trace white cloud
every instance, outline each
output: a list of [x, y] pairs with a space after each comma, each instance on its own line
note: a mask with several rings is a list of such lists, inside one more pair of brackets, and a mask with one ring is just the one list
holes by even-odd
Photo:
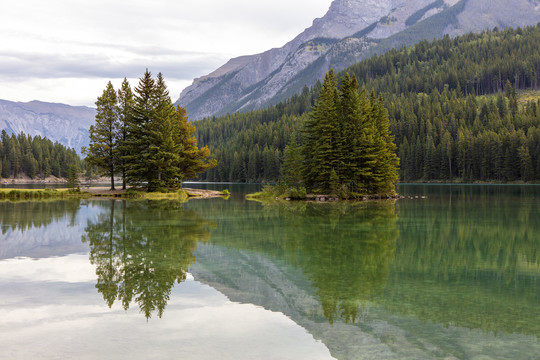
[[0, 98], [18, 101], [38, 100], [69, 103], [75, 105], [92, 105], [104, 86], [96, 92], [95, 83], [105, 84], [109, 80], [118, 81], [125, 76], [136, 79], [148, 68], [154, 73], [163, 72], [167, 81], [174, 101], [182, 88], [190, 84], [193, 79], [211, 72], [232, 57], [257, 53], [283, 45], [310, 25], [315, 18], [323, 16], [332, 0], [261, 0], [257, 1], [239, 0], [157, 0], [153, 1], [113, 0], [76, 1], [70, 0], [21, 0], [16, 2], [3, 2], [0, 6]]

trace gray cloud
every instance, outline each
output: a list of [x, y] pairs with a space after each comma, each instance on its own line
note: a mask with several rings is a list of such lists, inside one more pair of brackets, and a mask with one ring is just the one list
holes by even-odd
[[221, 56], [214, 54], [206, 54], [189, 52], [167, 51], [157, 48], [144, 48], [135, 56], [127, 61], [119, 61], [106, 56], [79, 54], [60, 55], [54, 54], [32, 53], [13, 52], [0, 54], [0, 61], [1, 75], [5, 78], [41, 78], [45, 79], [52, 78], [75, 78], [79, 77], [96, 78], [139, 77], [145, 68], [154, 69], [155, 72], [161, 72], [176, 79], [193, 80], [193, 74], [198, 74], [210, 71], [221, 64], [225, 59]]

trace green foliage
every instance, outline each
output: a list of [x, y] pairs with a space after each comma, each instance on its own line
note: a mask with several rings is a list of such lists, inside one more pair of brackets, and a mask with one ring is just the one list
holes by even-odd
[[129, 83], [125, 77], [121, 86], [117, 93], [119, 113], [119, 122], [120, 126], [117, 133], [118, 145], [119, 162], [118, 166], [120, 169], [122, 180], [122, 189], [127, 189], [127, 174], [128, 164], [126, 160], [128, 154], [129, 148], [126, 147], [126, 143], [128, 139], [128, 124], [131, 124], [133, 115], [132, 111], [134, 104], [133, 93], [129, 84]]
[[340, 133], [340, 102], [336, 79], [333, 70], [330, 70], [325, 77], [319, 100], [317, 101], [304, 126], [302, 152], [304, 161], [303, 174], [303, 178], [307, 188], [322, 192], [327, 192], [331, 188], [329, 183], [331, 172], [339, 167], [340, 161], [341, 144]]
[[8, 135], [6, 131], [2, 129], [0, 141], [0, 178], [5, 178], [16, 177], [22, 175], [26, 175], [33, 179], [37, 177], [44, 178], [52, 175], [58, 177], [66, 177], [70, 165], [74, 165], [78, 167], [83, 167], [84, 165], [74, 149], [69, 149], [65, 147], [57, 142], [53, 143], [51, 140], [37, 136], [33, 137], [22, 133], [16, 136], [15, 134]]
[[[396, 144], [395, 153], [400, 155], [400, 181], [540, 181], [540, 103], [537, 98], [520, 102], [518, 90], [539, 88], [540, 82], [540, 46], [540, 26], [528, 28], [486, 31], [481, 34], [469, 34], [453, 39], [447, 37], [431, 42], [423, 41], [410, 48], [389, 50], [385, 55], [376, 56], [350, 67], [347, 72], [356, 77], [360, 88], [365, 87], [367, 95], [372, 91], [382, 96], [383, 110], [378, 104], [375, 112], [388, 112], [388, 126]], [[310, 109], [321, 90], [322, 84], [317, 84], [311, 89], [304, 88], [303, 92], [284, 102], [265, 109], [198, 121], [196, 137], [201, 145], [208, 145], [219, 162], [218, 166], [204, 174], [203, 179], [208, 181], [275, 182], [283, 172], [284, 150], [294, 132], [299, 133]], [[352, 165], [355, 154], [349, 152], [336, 172], [339, 176], [357, 171]], [[346, 146], [355, 142], [367, 143], [352, 135], [342, 140]], [[525, 147], [529, 151], [530, 162], [527, 158]], [[342, 81], [341, 88], [349, 86]], [[421, 26], [422, 22], [410, 28]], [[380, 174], [373, 177], [380, 179]]]
[[85, 150], [86, 156], [86, 160], [90, 165], [95, 166], [100, 169], [102, 174], [110, 178], [111, 186], [111, 190], [115, 190], [114, 178], [120, 161], [118, 149], [120, 126], [118, 101], [116, 92], [111, 82], [109, 81], [102, 95], [97, 98], [96, 105], [97, 106], [95, 120], [95, 124], [90, 127], [90, 142], [89, 147]]
[[127, 184], [144, 188], [149, 191], [162, 192], [180, 189], [183, 179], [196, 177], [200, 173], [216, 165], [216, 161], [209, 158], [211, 153], [207, 147], [199, 149], [193, 134], [196, 128], [188, 122], [185, 109], [173, 106], [163, 77], [161, 73], [154, 79], [147, 69], [133, 93], [126, 79], [117, 95], [110, 82], [101, 97], [97, 100], [98, 109], [96, 117], [96, 125], [91, 127], [91, 143], [88, 153], [87, 160], [111, 177], [111, 189], [114, 189], [114, 176], [121, 172], [124, 190]]
[[341, 79], [339, 90], [332, 69], [327, 75], [322, 87], [320, 100], [316, 103], [305, 125], [302, 151], [304, 160], [303, 179], [308, 190], [318, 193], [325, 193], [347, 197], [348, 192], [368, 194], [389, 195], [395, 193], [394, 184], [397, 179], [398, 160], [395, 153], [396, 148], [389, 130], [388, 115], [382, 104], [382, 99], [376, 99], [374, 93], [368, 99], [365, 90], [358, 92], [357, 78], [347, 75]]
[[283, 164], [281, 168], [282, 172], [281, 176], [283, 181], [286, 185], [294, 187], [298, 187], [302, 181], [302, 157], [295, 133], [293, 133], [290, 140], [288, 145], [285, 147], [283, 159]]
[[80, 193], [79, 185], [80, 187], [80, 182], [78, 176], [78, 170], [77, 166], [71, 164], [68, 171], [67, 184], [68, 189], [74, 190], [77, 189]]

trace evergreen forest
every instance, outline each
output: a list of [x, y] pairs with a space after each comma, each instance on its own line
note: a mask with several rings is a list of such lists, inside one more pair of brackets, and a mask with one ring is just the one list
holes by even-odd
[[[389, 117], [389, 127], [397, 145], [396, 152], [400, 160], [399, 180], [404, 181], [464, 181], [510, 182], [517, 181], [534, 182], [540, 180], [540, 98], [537, 93], [540, 77], [540, 26], [500, 30], [496, 28], [479, 34], [469, 34], [451, 39], [447, 36], [439, 40], [423, 41], [412, 47], [393, 50], [360, 62], [337, 74], [337, 79], [349, 74], [357, 79], [359, 87], [382, 98]], [[233, 114], [196, 121], [198, 143], [209, 147], [219, 164], [201, 175], [200, 179], [208, 181], [269, 182], [277, 181], [282, 175], [285, 149], [294, 133], [301, 147], [301, 134], [309, 118], [309, 113], [321, 94], [322, 84], [318, 83], [311, 88], [304, 87], [301, 93], [266, 109]]]
[[25, 175], [33, 179], [37, 177], [44, 178], [52, 175], [59, 178], [67, 176], [70, 168], [82, 169], [83, 165], [78, 155], [74, 149], [67, 148], [59, 143], [39, 136], [34, 137], [21, 133], [17, 135], [13, 134], [9, 135], [5, 130], [2, 130], [0, 142], [0, 178], [10, 178]]

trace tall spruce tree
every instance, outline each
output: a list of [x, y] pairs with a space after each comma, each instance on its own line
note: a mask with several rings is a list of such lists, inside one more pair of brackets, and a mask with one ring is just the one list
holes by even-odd
[[126, 147], [126, 143], [128, 139], [128, 128], [132, 121], [132, 111], [134, 103], [133, 94], [131, 87], [127, 79], [125, 77], [118, 92], [117, 97], [118, 97], [119, 119], [119, 123], [118, 140], [119, 144], [118, 148], [119, 156], [119, 166], [122, 177], [122, 189], [126, 190], [127, 184], [127, 177], [126, 173], [127, 169], [126, 159], [128, 149]]
[[330, 177], [333, 169], [337, 173], [340, 164], [337, 147], [339, 143], [339, 122], [340, 118], [338, 109], [339, 103], [339, 97], [337, 89], [337, 82], [333, 70], [330, 70], [326, 75], [324, 80], [319, 99], [314, 106], [304, 127], [304, 146], [302, 147], [304, 159], [303, 174], [307, 189], [325, 192], [329, 190], [330, 186]]
[[147, 164], [150, 157], [150, 142], [148, 136], [152, 122], [154, 118], [155, 106], [155, 97], [154, 92], [155, 82], [150, 73], [147, 69], [134, 91], [134, 99], [131, 114], [131, 120], [127, 125], [128, 138], [124, 143], [124, 148], [126, 152], [124, 158], [127, 164], [126, 175], [127, 183], [141, 187], [150, 177], [152, 170], [148, 168]]
[[284, 150], [284, 156], [282, 168], [282, 177], [283, 181], [286, 186], [295, 187], [299, 187], [302, 181], [302, 159], [299, 146], [297, 141], [297, 137], [294, 131], [288, 144]]
[[372, 108], [372, 114], [376, 131], [375, 136], [374, 152], [375, 156], [373, 169], [374, 179], [371, 192], [377, 194], [393, 194], [395, 191], [395, 183], [398, 179], [399, 159], [396, 154], [396, 146], [394, 142], [394, 138], [391, 134], [389, 128], [389, 122], [388, 113], [384, 107], [382, 97], [376, 99], [373, 91], [371, 98]]
[[148, 183], [148, 190], [153, 191], [170, 187], [178, 188], [178, 184], [174, 183], [175, 179], [181, 180], [178, 165], [181, 145], [178, 140], [179, 133], [175, 121], [175, 109], [169, 96], [162, 74], [160, 72], [155, 80], [154, 93], [154, 103], [153, 116], [147, 127], [148, 155], [146, 165], [149, 171], [147, 179]]
[[110, 176], [111, 186], [111, 190], [115, 189], [114, 179], [119, 161], [119, 155], [117, 147], [118, 143], [117, 135], [119, 128], [119, 112], [116, 92], [110, 80], [102, 94], [96, 101], [97, 110], [96, 111], [95, 124], [90, 127], [90, 142], [89, 146], [86, 150], [86, 159], [89, 164], [97, 166], [104, 176]]

